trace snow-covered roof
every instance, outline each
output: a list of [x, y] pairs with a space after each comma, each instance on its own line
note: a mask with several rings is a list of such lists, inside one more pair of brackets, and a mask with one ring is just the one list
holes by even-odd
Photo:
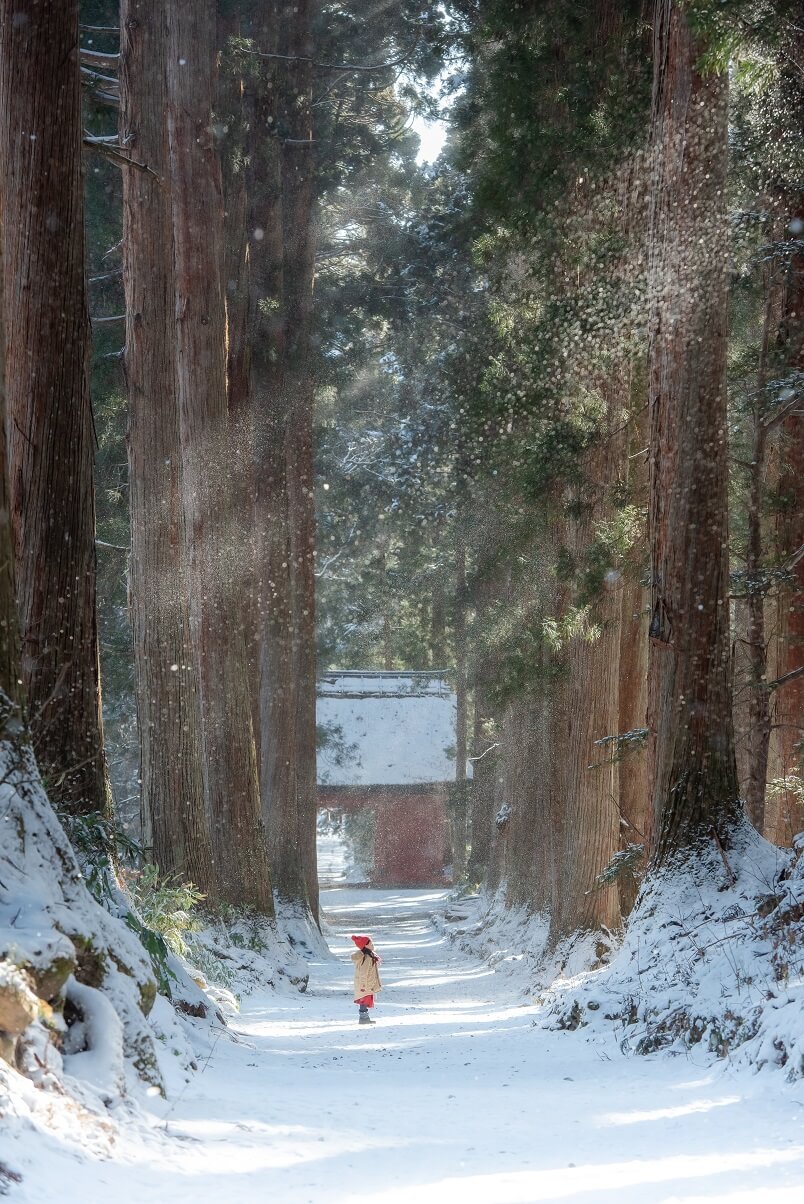
[[410, 785], [455, 781], [456, 699], [441, 673], [338, 671], [325, 674], [318, 682], [317, 723], [319, 728], [318, 777], [319, 785], [340, 786]]

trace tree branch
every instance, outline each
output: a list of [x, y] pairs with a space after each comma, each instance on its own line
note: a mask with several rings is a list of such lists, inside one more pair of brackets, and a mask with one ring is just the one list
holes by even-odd
[[81, 65], [81, 74], [84, 81], [91, 85], [96, 84], [110, 85], [114, 88], [119, 88], [119, 82], [116, 77], [104, 75], [86, 66]]
[[761, 425], [764, 431], [767, 432], [771, 430], [795, 410], [796, 410], [801, 403], [799, 396], [795, 396], [774, 413], [768, 416], [762, 420]]
[[788, 559], [784, 564], [784, 568], [787, 572], [791, 572], [798, 564], [804, 556], [804, 544], [802, 544]]
[[108, 53], [86, 49], [83, 46], [80, 50], [80, 57], [83, 63], [90, 67], [100, 67], [115, 70], [119, 65], [120, 57], [120, 53]]
[[772, 681], [765, 683], [764, 688], [769, 692], [780, 688], [792, 681], [804, 675], [804, 664]]
[[346, 72], [371, 72], [380, 71], [403, 65], [408, 62], [413, 52], [412, 50], [397, 59], [375, 64], [355, 64], [347, 63], [339, 64], [315, 60], [310, 56], [285, 55], [277, 53], [262, 52], [258, 50], [253, 50], [244, 52], [263, 59], [276, 60], [293, 63], [308, 63], [319, 69]]
[[131, 158], [129, 154], [123, 153], [126, 148], [120, 143], [112, 144], [103, 139], [97, 139], [86, 135], [83, 139], [83, 144], [120, 165], [125, 165], [153, 175], [159, 179], [156, 173], [146, 164]]

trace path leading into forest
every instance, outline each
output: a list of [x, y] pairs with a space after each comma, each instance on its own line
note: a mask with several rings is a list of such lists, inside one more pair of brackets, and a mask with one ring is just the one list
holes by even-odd
[[[235, 1029], [243, 1044], [221, 1041], [178, 1103], [155, 1102], [155, 1113], [170, 1111], [166, 1134], [155, 1114], [152, 1127], [118, 1141], [111, 1160], [74, 1161], [55, 1196], [28, 1175], [23, 1198], [31, 1204], [267, 1204], [534, 1204], [548, 1200], [578, 1204], [726, 1204], [799, 1204], [804, 1197], [804, 1086], [785, 1089], [779, 1076], [707, 1068], [699, 1058], [655, 1059], [623, 1058], [614, 1043], [590, 1045], [582, 1035], [539, 1030], [509, 981], [459, 951], [441, 936], [431, 917], [443, 906], [443, 892], [374, 892], [338, 888], [322, 896], [336, 961], [314, 965], [307, 995], [247, 998]], [[385, 991], [375, 1012], [377, 1026], [358, 1028], [351, 993], [350, 932], [370, 931], [384, 959]]]

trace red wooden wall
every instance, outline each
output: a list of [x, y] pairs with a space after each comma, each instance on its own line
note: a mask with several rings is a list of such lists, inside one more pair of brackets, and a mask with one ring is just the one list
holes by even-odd
[[443, 886], [448, 880], [444, 872], [449, 853], [449, 829], [446, 806], [446, 789], [437, 785], [426, 789], [388, 786], [371, 788], [319, 787], [319, 807], [355, 810], [370, 807], [375, 811], [374, 871], [371, 885], [382, 887], [406, 887]]

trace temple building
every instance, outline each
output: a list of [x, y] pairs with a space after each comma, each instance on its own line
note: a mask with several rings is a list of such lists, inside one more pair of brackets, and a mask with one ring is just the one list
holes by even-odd
[[317, 721], [319, 736], [318, 767], [318, 808], [331, 812], [364, 813], [371, 846], [366, 875], [372, 886], [441, 886], [450, 881], [448, 802], [450, 786], [456, 779], [456, 698], [441, 672], [334, 671], [323, 675], [318, 684]]

